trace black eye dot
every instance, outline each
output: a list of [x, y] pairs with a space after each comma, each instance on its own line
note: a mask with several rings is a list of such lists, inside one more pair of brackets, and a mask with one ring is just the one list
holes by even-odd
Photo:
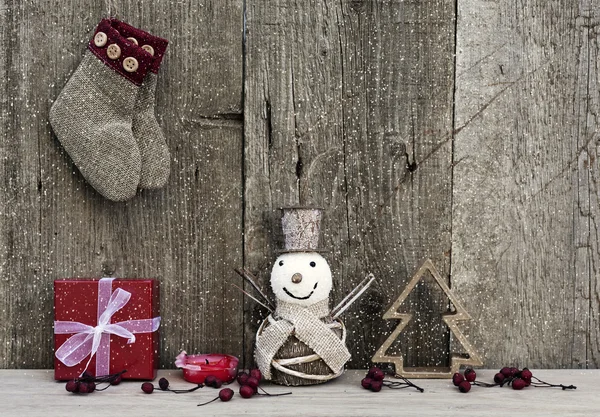
[[311, 261], [310, 264], [311, 267], [315, 267], [316, 265], [317, 264], [313, 261]]
[[279, 263], [279, 266], [283, 266], [284, 264], [285, 263], [281, 260]]

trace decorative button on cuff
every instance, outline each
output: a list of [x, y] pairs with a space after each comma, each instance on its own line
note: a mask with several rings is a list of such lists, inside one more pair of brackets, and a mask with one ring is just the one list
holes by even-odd
[[134, 72], [138, 69], [139, 65], [138, 61], [134, 58], [132, 57], [128, 57], [124, 59], [123, 64], [123, 68], [128, 72]]
[[152, 46], [148, 45], [143, 45], [141, 48], [143, 49], [151, 55], [154, 56], [154, 50]]
[[108, 46], [107, 51], [107, 55], [110, 59], [114, 60], [118, 59], [121, 55], [121, 48], [116, 44], [112, 44]]
[[132, 37], [128, 37], [127, 40], [128, 40], [135, 44], [136, 45], [138, 45], [138, 42], [136, 38]]
[[97, 32], [94, 38], [94, 44], [98, 47], [103, 47], [107, 42], [107, 35], [103, 32]]

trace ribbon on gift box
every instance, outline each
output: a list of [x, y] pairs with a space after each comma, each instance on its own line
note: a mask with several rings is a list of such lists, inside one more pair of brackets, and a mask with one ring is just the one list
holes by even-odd
[[132, 293], [119, 288], [112, 292], [112, 282], [115, 278], [101, 278], [98, 283], [98, 295], [97, 326], [90, 326], [76, 321], [54, 321], [54, 334], [75, 334], [66, 341], [55, 353], [56, 357], [66, 366], [71, 367], [79, 363], [89, 355], [89, 359], [84, 369], [87, 369], [92, 359], [96, 354], [96, 375], [109, 375], [110, 361], [110, 335], [113, 334], [128, 339], [128, 344], [135, 343], [135, 333], [148, 333], [156, 331], [159, 327], [161, 318], [157, 317], [149, 319], [129, 320], [110, 324], [112, 316], [129, 302]]

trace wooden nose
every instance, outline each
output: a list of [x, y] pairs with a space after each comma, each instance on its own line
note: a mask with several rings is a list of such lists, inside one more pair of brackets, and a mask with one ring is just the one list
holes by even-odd
[[292, 277], [291, 279], [293, 283], [297, 284], [301, 282], [302, 280], [302, 275], [299, 273], [295, 273]]

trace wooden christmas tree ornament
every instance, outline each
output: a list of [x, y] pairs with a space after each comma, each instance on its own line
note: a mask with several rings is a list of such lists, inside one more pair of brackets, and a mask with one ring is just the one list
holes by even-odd
[[[384, 314], [382, 318], [400, 320], [399, 324], [373, 356], [372, 361], [376, 363], [394, 363], [397, 374], [407, 378], [449, 378], [460, 369], [461, 365], [470, 366], [482, 366], [483, 362], [465, 336], [458, 327], [457, 322], [471, 320], [470, 316], [444, 281], [431, 260], [427, 259], [421, 266], [412, 278], [402, 293]], [[437, 284], [448, 298], [454, 307], [456, 311], [442, 314], [442, 319], [465, 350], [467, 356], [457, 355], [451, 355], [449, 367], [404, 367], [402, 355], [388, 355], [387, 351], [410, 321], [414, 315], [407, 313], [398, 313], [399, 308], [427, 272], [431, 274]]]

